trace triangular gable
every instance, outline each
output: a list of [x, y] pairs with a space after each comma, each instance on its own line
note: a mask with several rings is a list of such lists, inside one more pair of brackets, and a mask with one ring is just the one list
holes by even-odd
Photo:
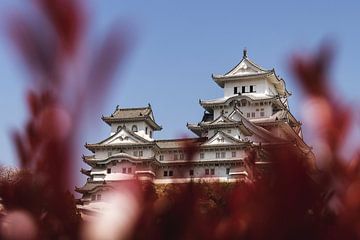
[[99, 144], [103, 145], [120, 144], [137, 144], [146, 143], [150, 142], [136, 134], [129, 131], [124, 127], [122, 128], [121, 128], [113, 135], [99, 143]]
[[233, 123], [233, 121], [232, 121], [227, 117], [225, 115], [221, 114], [220, 116], [208, 124], [218, 124], [229, 123]]
[[231, 136], [221, 131], [219, 131], [200, 146], [224, 145], [229, 145], [243, 143], [242, 141]]
[[267, 71], [263, 69], [248, 59], [249, 58], [244, 57], [240, 62], [239, 64], [234, 67], [234, 68], [224, 75], [225, 76], [237, 76], [246, 75], [257, 74], [266, 73]]
[[[229, 115], [229, 119], [237, 121], [241, 121], [244, 128], [245, 129], [251, 133], [256, 135], [257, 140], [260, 142], [281, 142], [284, 140], [283, 139], [276, 137], [271, 133], [267, 130], [259, 126], [258, 126], [251, 122], [242, 115], [239, 109], [235, 108], [234, 107], [234, 111]], [[236, 120], [239, 119], [241, 120]]]

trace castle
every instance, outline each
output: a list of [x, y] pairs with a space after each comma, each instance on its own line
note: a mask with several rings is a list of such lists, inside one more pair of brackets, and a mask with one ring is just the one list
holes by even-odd
[[[257, 153], [258, 157], [253, 168], [262, 169], [267, 167], [265, 146], [270, 147], [285, 142], [296, 145], [309, 158], [314, 158], [311, 148], [303, 141], [301, 123], [291, 114], [288, 104], [288, 98], [291, 94], [286, 88], [285, 81], [276, 74], [274, 69], [270, 70], [263, 69], [248, 58], [246, 49], [244, 50], [242, 61], [224, 75], [211, 75], [216, 84], [224, 90], [224, 96], [220, 98], [211, 100], [200, 100], [200, 104], [205, 110], [202, 120], [196, 124], [187, 124], [188, 129], [199, 137], [188, 139], [176, 139], [160, 140], [154, 139], [154, 132], [163, 129], [155, 120], [153, 111], [150, 105], [140, 108], [117, 108], [110, 116], [102, 117], [102, 120], [110, 126], [110, 136], [102, 141], [97, 143], [84, 145], [93, 155], [83, 156], [84, 162], [90, 166], [89, 170], [81, 169], [82, 173], [88, 176], [86, 184], [75, 190], [83, 195], [80, 200], [82, 209], [90, 208], [91, 204], [101, 201], [103, 192], [110, 188], [112, 184], [121, 181], [135, 179], [150, 181], [156, 184], [181, 183], [191, 181], [246, 181], [251, 180], [254, 169], [249, 168], [245, 163], [249, 150], [253, 150]], [[184, 148], [187, 143], [195, 147], [196, 151], [190, 160]]]

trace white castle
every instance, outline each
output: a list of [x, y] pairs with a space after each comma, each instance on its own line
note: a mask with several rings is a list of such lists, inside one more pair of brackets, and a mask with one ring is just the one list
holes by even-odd
[[[160, 140], [154, 139], [154, 132], [162, 129], [155, 120], [151, 106], [140, 108], [117, 108], [110, 116], [102, 117], [103, 121], [109, 125], [111, 129], [109, 137], [98, 143], [84, 145], [94, 154], [83, 157], [84, 162], [90, 166], [89, 170], [80, 169], [82, 173], [88, 176], [86, 184], [82, 187], [75, 190], [83, 195], [80, 201], [82, 210], [89, 209], [92, 204], [101, 201], [103, 192], [112, 187], [113, 182], [135, 179], [151, 181], [155, 184], [179, 183], [191, 181], [244, 181], [251, 180], [253, 170], [245, 164], [248, 150], [252, 149], [257, 152], [258, 157], [253, 168], [263, 169], [267, 166], [265, 146], [269, 147], [274, 146], [281, 142], [287, 142], [295, 145], [310, 159], [314, 158], [311, 148], [303, 141], [301, 125], [289, 111], [288, 98], [291, 94], [287, 90], [284, 80], [278, 77], [274, 70], [266, 70], [251, 61], [244, 50], [243, 57], [239, 64], [224, 75], [212, 75], [213, 79], [218, 86], [224, 89], [224, 96], [218, 99], [210, 100], [200, 100], [200, 104], [205, 110], [202, 120], [196, 124], [187, 124], [188, 129], [197, 135], [197, 138]], [[190, 143], [195, 145], [198, 152], [189, 160], [183, 144]]]

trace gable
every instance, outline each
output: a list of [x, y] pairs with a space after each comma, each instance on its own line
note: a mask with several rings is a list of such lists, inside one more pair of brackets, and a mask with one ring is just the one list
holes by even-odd
[[229, 120], [226, 116], [222, 115], [221, 114], [218, 118], [211, 122], [211, 124], [219, 124], [226, 123], [230, 123], [233, 122]]
[[265, 73], [265, 71], [256, 65], [246, 58], [243, 58], [240, 63], [227, 73], [226, 72], [225, 76], [234, 76], [249, 75], [254, 74]]
[[121, 128], [121, 129], [109, 138], [100, 143], [103, 145], [122, 144], [134, 144], [144, 143], [149, 142], [139, 136], [136, 135], [131, 133], [124, 128]]
[[237, 139], [226, 134], [223, 132], [219, 131], [215, 134], [205, 142], [201, 145], [204, 146], [221, 145], [230, 145], [242, 143], [243, 142], [239, 139]]

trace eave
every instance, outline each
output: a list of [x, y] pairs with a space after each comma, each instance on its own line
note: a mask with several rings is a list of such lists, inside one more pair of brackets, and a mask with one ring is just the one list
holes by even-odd
[[89, 150], [94, 153], [96, 150], [103, 149], [107, 150], [112, 149], [132, 149], [136, 147], [155, 146], [155, 144], [154, 142], [150, 142], [148, 143], [136, 143], [118, 144], [109, 144], [105, 145], [101, 144], [87, 144], [83, 145]]
[[113, 123], [120, 123], [135, 122], [144, 121], [155, 130], [160, 130], [163, 128], [159, 125], [148, 116], [143, 116], [128, 118], [124, 118], [108, 117], [104, 117], [104, 115], [101, 119], [109, 125], [110, 125]]
[[220, 106], [228, 105], [229, 102], [235, 100], [239, 100], [244, 99], [248, 100], [252, 102], [273, 101], [277, 100], [279, 99], [275, 96], [270, 96], [266, 98], [260, 98], [256, 99], [251, 97], [252, 96], [239, 94], [238, 95], [234, 95], [225, 99], [222, 101], [215, 102], [215, 100], [205, 101], [207, 100], [199, 100], [199, 104], [205, 109], [208, 111], [211, 111], [213, 107]]
[[90, 175], [91, 171], [92, 170], [88, 170], [81, 168], [80, 172], [85, 175], [87, 176], [91, 176], [91, 173]]
[[215, 159], [197, 160], [180, 160], [162, 161], [156, 160], [157, 165], [163, 166], [168, 165], [182, 165], [186, 164], [195, 165], [218, 163], [231, 163], [242, 162], [245, 160], [242, 158], [228, 158], [224, 159]]
[[224, 76], [226, 75], [212, 75], [212, 79], [222, 88], [224, 88], [224, 83], [230, 80], [243, 80], [256, 79], [260, 77], [265, 77], [273, 73], [272, 71], [266, 71], [268, 72], [260, 73], [256, 73], [244, 75]]
[[93, 165], [98, 164], [108, 164], [108, 163], [116, 161], [116, 162], [127, 161], [134, 163], [150, 162], [155, 160], [155, 156], [154, 155], [150, 157], [137, 157], [127, 154], [123, 153], [125, 154], [120, 154], [111, 156], [105, 159], [102, 159], [89, 161], [87, 162], [91, 162]]
[[[261, 73], [257, 73], [245, 75], [223, 76], [225, 75], [212, 75], [213, 80], [222, 88], [224, 88], [225, 82], [229, 81], [240, 80], [246, 80], [257, 79], [263, 77], [270, 79], [271, 77], [275, 77], [275, 81], [271, 81], [275, 86], [279, 84], [284, 86], [283, 87], [283, 92], [282, 96], [290, 96], [291, 94], [286, 88], [286, 84], [284, 80], [276, 75], [276, 73], [274, 69], [270, 70], [265, 71], [267, 72]], [[278, 91], [281, 90], [276, 87]]]

